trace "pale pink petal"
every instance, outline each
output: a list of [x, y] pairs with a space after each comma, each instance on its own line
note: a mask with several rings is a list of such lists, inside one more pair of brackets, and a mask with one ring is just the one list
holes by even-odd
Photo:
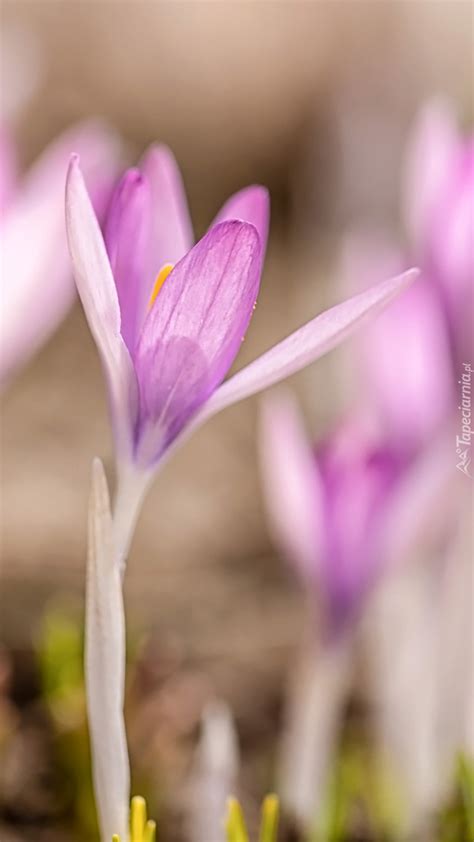
[[154, 145], [147, 151], [138, 167], [150, 184], [152, 198], [151, 202], [153, 221], [151, 264], [149, 273], [155, 278], [165, 263], [176, 264], [190, 249], [195, 241], [188, 208], [186, 196], [179, 168], [170, 149], [163, 145]]
[[91, 204], [76, 155], [71, 161], [66, 186], [66, 229], [76, 284], [91, 331], [101, 356], [107, 378], [110, 395], [112, 418], [119, 451], [129, 454], [132, 443], [132, 433], [137, 404], [137, 391], [135, 374], [129, 353], [121, 334], [121, 324], [118, 297], [109, 261], [99, 225]]
[[295, 564], [299, 573], [305, 581], [313, 584], [319, 573], [319, 566], [324, 553], [325, 535], [323, 491], [315, 457], [308, 440], [296, 405], [290, 393], [269, 394], [262, 402], [259, 451], [265, 504], [271, 531], [277, 544], [287, 559]]
[[4, 384], [9, 381], [18, 368], [28, 360], [57, 327], [74, 300], [75, 292], [65, 233], [64, 210], [64, 187], [70, 155], [76, 150], [83, 156], [84, 171], [96, 206], [100, 208], [109, 189], [116, 170], [118, 147], [116, 137], [107, 128], [95, 123], [85, 123], [71, 129], [49, 146], [20, 183], [13, 199], [9, 203], [1, 224], [1, 254], [2, 298], [0, 336], [0, 381]]

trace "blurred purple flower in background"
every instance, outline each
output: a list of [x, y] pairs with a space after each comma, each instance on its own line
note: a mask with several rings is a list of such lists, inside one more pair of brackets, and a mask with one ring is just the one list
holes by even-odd
[[85, 122], [71, 128], [49, 146], [24, 177], [19, 180], [16, 165], [16, 150], [8, 130], [3, 127], [0, 137], [0, 222], [2, 297], [0, 337], [0, 384], [4, 387], [14, 374], [38, 349], [58, 326], [73, 302], [75, 293], [65, 234], [64, 213], [64, 181], [71, 152], [76, 149], [81, 152], [86, 176], [98, 214], [102, 213], [117, 170], [119, 146], [117, 136], [100, 122]]
[[[280, 789], [284, 804], [303, 827], [308, 827], [322, 809], [342, 727], [344, 712], [354, 679], [354, 655], [363, 634], [365, 616], [384, 581], [390, 581], [411, 561], [437, 555], [452, 541], [460, 498], [460, 474], [455, 471], [444, 431], [416, 455], [397, 446], [399, 442], [381, 436], [365, 411], [354, 416], [314, 449], [306, 436], [296, 405], [288, 395], [269, 395], [263, 404], [260, 437], [261, 472], [270, 531], [286, 559], [294, 566], [306, 592], [313, 622], [293, 676], [281, 754]], [[391, 640], [400, 634], [395, 627], [391, 633]]]
[[365, 595], [391, 557], [386, 545], [384, 526], [404, 464], [395, 450], [377, 440], [362, 421], [354, 420], [334, 432], [325, 442], [314, 449], [307, 438], [296, 406], [289, 395], [269, 396], [263, 406], [260, 440], [262, 479], [269, 522], [277, 543], [285, 555], [295, 566], [304, 583], [321, 596], [324, 620], [324, 636], [330, 638], [346, 629], [357, 615]]
[[184, 436], [220, 410], [291, 375], [338, 344], [364, 316], [381, 308], [414, 279], [414, 271], [387, 281], [315, 318], [221, 385], [237, 353], [248, 326], [258, 293], [268, 226], [268, 196], [262, 187], [251, 187], [235, 195], [225, 205], [207, 234], [192, 248], [189, 219], [179, 173], [169, 150], [154, 146], [145, 157], [140, 169], [127, 172], [114, 198], [106, 228], [106, 248], [81, 175], [77, 157], [71, 162], [66, 193], [66, 208], [68, 239], [79, 293], [106, 372], [116, 444], [119, 490], [115, 519], [124, 521], [123, 534], [117, 542], [125, 554], [140, 502], [156, 466]]

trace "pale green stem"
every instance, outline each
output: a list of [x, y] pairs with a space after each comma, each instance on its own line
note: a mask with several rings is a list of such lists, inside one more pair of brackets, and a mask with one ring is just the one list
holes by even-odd
[[114, 539], [116, 555], [116, 559], [123, 579], [127, 560], [136, 525], [145, 496], [153, 477], [153, 473], [142, 471], [127, 465], [119, 465], [117, 471], [117, 485], [114, 504], [113, 519]]

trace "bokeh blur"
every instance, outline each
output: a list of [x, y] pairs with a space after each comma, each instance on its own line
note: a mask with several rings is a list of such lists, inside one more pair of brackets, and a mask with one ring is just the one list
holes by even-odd
[[[258, 306], [236, 364], [236, 370], [315, 314], [344, 298], [342, 256], [347, 238], [355, 229], [382, 227], [405, 246], [401, 206], [404, 158], [415, 118], [426, 100], [441, 96], [450, 102], [466, 134], [473, 121], [473, 9], [470, 2], [199, 2], [59, 2], [2, 0], [1, 121], [13, 135], [21, 173], [64, 130], [81, 119], [101, 116], [123, 137], [122, 161], [131, 166], [154, 139], [170, 145], [181, 167], [196, 230], [199, 237], [229, 194], [250, 183], [266, 184], [272, 197], [270, 237]], [[296, 693], [295, 667], [311, 659], [325, 667], [324, 641], [317, 639], [312, 600], [267, 531], [257, 451], [258, 397], [223, 412], [198, 431], [160, 472], [145, 503], [134, 538], [125, 581], [129, 666], [126, 707], [134, 790], [146, 794], [165, 842], [193, 839], [191, 785], [203, 710], [216, 698], [226, 701], [234, 716], [240, 758], [236, 785], [252, 827], [261, 796], [279, 787], [280, 754]], [[76, 301], [57, 331], [15, 375], [4, 392], [1, 431], [0, 836], [3, 842], [79, 842], [95, 838], [81, 672], [87, 505], [92, 457], [100, 454], [113, 485], [113, 453], [102, 371], [80, 304]], [[416, 729], [436, 702], [429, 665], [441, 649], [448, 666], [444, 680], [460, 690], [442, 711], [446, 741], [452, 719], [467, 716], [469, 672], [472, 676], [471, 534], [465, 514], [472, 488], [470, 478], [460, 475], [462, 490], [454, 513], [457, 559], [444, 588], [443, 618], [437, 610], [440, 558], [409, 559], [374, 591], [352, 636], [352, 679], [341, 704], [340, 749], [333, 748], [332, 768], [342, 825], [334, 819], [314, 840], [461, 840], [467, 826], [456, 816], [464, 787], [455, 781], [455, 764], [474, 744], [459, 742], [433, 769], [429, 748], [417, 767], [410, 724]], [[358, 369], [348, 365], [357, 338], [294, 377], [288, 384], [297, 396], [314, 442], [329, 434], [351, 406], [359, 387]], [[283, 804], [281, 840], [304, 838], [299, 824]], [[40, 313], [47, 297], [48, 277], [39, 279], [30, 313]], [[396, 771], [416, 768], [408, 794], [395, 784]], [[383, 758], [396, 746], [386, 774], [368, 754], [378, 744]], [[340, 695], [329, 678], [322, 706], [332, 710]], [[446, 503], [442, 497], [425, 522], [437, 522]], [[320, 815], [337, 808], [320, 795]], [[404, 691], [391, 694], [385, 711], [386, 687]], [[374, 656], [372, 643], [383, 636], [383, 644]], [[399, 719], [386, 721], [392, 705]], [[452, 470], [457, 466], [453, 433]]]

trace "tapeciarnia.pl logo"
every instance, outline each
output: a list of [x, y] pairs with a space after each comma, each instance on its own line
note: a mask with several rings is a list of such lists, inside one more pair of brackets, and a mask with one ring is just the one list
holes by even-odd
[[472, 443], [471, 438], [473, 434], [472, 425], [471, 394], [471, 380], [473, 370], [470, 363], [463, 363], [463, 370], [461, 378], [458, 382], [461, 387], [460, 394], [461, 401], [458, 407], [461, 415], [461, 434], [456, 436], [456, 453], [459, 460], [455, 467], [467, 476], [471, 477], [470, 469], [471, 461], [471, 447]]

